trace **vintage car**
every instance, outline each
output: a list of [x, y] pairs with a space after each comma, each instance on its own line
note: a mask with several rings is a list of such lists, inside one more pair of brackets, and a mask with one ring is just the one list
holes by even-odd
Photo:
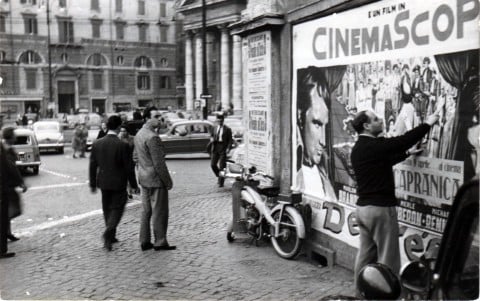
[[64, 139], [62, 127], [58, 121], [54, 120], [42, 120], [44, 121], [39, 121], [33, 124], [33, 130], [36, 136], [39, 146], [40, 150], [54, 150], [60, 153], [64, 153]]
[[457, 193], [448, 216], [447, 223], [440, 244], [432, 247], [418, 260], [407, 263], [401, 270], [399, 279], [385, 266], [378, 263], [368, 265], [360, 271], [358, 282], [360, 291], [365, 299], [393, 299], [401, 297], [407, 300], [478, 300], [479, 295], [479, 181], [478, 174], [474, 179], [463, 185]]
[[212, 122], [205, 120], [182, 120], [174, 123], [169, 127], [167, 132], [159, 135], [164, 145], [166, 154], [202, 153], [207, 152], [207, 146], [211, 137], [211, 129], [213, 126]]
[[22, 128], [18, 128], [14, 130], [16, 138], [13, 147], [17, 153], [17, 157], [16, 166], [18, 166], [20, 170], [24, 171], [28, 168], [32, 168], [34, 174], [39, 174], [39, 167], [41, 163], [40, 157], [40, 153], [38, 143], [34, 132], [28, 129]]

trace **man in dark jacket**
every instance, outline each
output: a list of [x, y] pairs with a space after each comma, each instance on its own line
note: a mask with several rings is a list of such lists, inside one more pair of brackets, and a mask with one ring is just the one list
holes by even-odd
[[90, 159], [89, 174], [91, 191], [95, 193], [98, 186], [102, 193], [102, 205], [106, 228], [103, 236], [104, 242], [104, 246], [108, 251], [112, 251], [112, 244], [118, 241], [116, 238], [116, 229], [123, 214], [127, 199], [127, 180], [133, 190], [138, 190], [138, 188], [135, 177], [131, 174], [132, 162], [129, 152], [129, 146], [118, 138], [118, 133], [123, 120], [118, 116], [114, 115], [109, 118], [107, 122], [108, 133], [105, 137], [94, 142], [91, 153]]
[[216, 120], [217, 126], [213, 127], [212, 135], [211, 140], [211, 167], [213, 171], [218, 178], [218, 183], [219, 187], [223, 187], [225, 179], [219, 175], [219, 171], [223, 170], [226, 166], [226, 160], [227, 154], [232, 146], [233, 140], [232, 135], [232, 131], [229, 127], [224, 124], [224, 114], [218, 114]]
[[383, 128], [383, 120], [371, 111], [360, 111], [354, 119], [352, 125], [359, 135], [359, 137], [352, 150], [351, 159], [357, 183], [357, 192], [358, 196], [356, 214], [360, 234], [359, 238], [360, 243], [355, 265], [355, 284], [361, 268], [368, 264], [377, 262], [387, 265], [395, 274], [399, 273], [400, 266], [399, 231], [397, 217], [393, 165], [405, 160], [408, 156], [421, 152], [421, 149], [413, 151], [408, 151], [427, 134], [433, 124], [437, 122], [438, 115], [434, 114], [427, 117], [424, 123], [400, 136], [391, 138], [382, 138]]
[[[9, 202], [13, 195], [16, 194], [15, 187], [23, 185], [23, 179], [22, 178], [16, 166], [11, 161], [7, 159], [6, 151], [1, 142], [0, 145], [0, 169], [1, 167], [0, 178], [1, 193], [0, 204], [0, 258], [15, 257], [15, 252], [8, 252], [7, 240], [9, 228]], [[24, 190], [25, 192], [26, 188], [24, 185]]]

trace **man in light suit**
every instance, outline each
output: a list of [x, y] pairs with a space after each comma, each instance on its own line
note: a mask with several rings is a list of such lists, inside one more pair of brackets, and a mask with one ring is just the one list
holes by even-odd
[[232, 130], [228, 126], [224, 125], [224, 114], [217, 114], [217, 118], [216, 120], [217, 126], [213, 127], [213, 130], [211, 134], [211, 141], [212, 145], [211, 152], [211, 167], [213, 171], [218, 178], [218, 183], [219, 187], [223, 187], [225, 179], [219, 175], [219, 171], [223, 170], [226, 166], [226, 157], [232, 145], [233, 141], [232, 134]]
[[92, 193], [96, 192], [97, 187], [101, 188], [102, 196], [102, 206], [106, 227], [106, 229], [103, 235], [105, 249], [111, 252], [113, 243], [117, 242], [116, 235], [116, 229], [122, 217], [127, 200], [127, 180], [130, 184], [131, 189], [139, 190], [134, 175], [130, 172], [133, 164], [129, 154], [129, 146], [118, 138], [118, 134], [122, 121], [118, 115], [110, 116], [107, 122], [107, 127], [108, 131], [105, 137], [94, 142], [91, 153], [89, 171], [90, 186]]
[[[141, 196], [143, 207], [140, 228], [140, 239], [141, 249], [144, 251], [152, 248], [157, 251], [164, 250], [173, 250], [177, 247], [168, 244], [167, 235], [169, 208], [168, 191], [172, 188], [173, 184], [164, 157], [165, 155], [162, 143], [157, 131], [163, 123], [160, 121], [161, 113], [154, 107], [150, 107], [145, 110], [144, 117], [146, 121], [142, 128], [138, 131], [134, 139], [134, 151], [133, 158], [137, 165], [137, 175], [141, 188]], [[151, 219], [153, 224], [154, 244], [151, 243], [151, 231], [150, 225]]]

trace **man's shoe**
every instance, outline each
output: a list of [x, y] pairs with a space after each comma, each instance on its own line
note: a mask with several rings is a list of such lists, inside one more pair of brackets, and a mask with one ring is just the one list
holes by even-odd
[[18, 241], [20, 238], [17, 237], [12, 234], [8, 234], [10, 235], [7, 235], [8, 240], [9, 240], [13, 242], [14, 241]]
[[6, 258], [13, 257], [16, 255], [14, 254], [16, 253], [12, 252], [7, 253], [9, 252], [5, 253], [1, 253], [0, 255], [0, 258]]
[[153, 247], [155, 251], [168, 250], [175, 250], [176, 248], [176, 246], [168, 245], [164, 245], [166, 246], [153, 246]]
[[142, 251], [144, 251], [154, 248], [153, 244], [149, 242], [147, 243], [142, 243], [141, 246]]

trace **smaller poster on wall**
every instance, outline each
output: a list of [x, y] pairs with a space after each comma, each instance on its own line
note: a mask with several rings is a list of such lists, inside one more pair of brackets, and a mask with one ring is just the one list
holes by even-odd
[[272, 142], [271, 131], [271, 70], [271, 33], [267, 31], [248, 36], [244, 39], [243, 48], [245, 72], [245, 113], [247, 130], [245, 139], [246, 143], [246, 161], [248, 165], [254, 166], [259, 170], [273, 176], [271, 154]]

